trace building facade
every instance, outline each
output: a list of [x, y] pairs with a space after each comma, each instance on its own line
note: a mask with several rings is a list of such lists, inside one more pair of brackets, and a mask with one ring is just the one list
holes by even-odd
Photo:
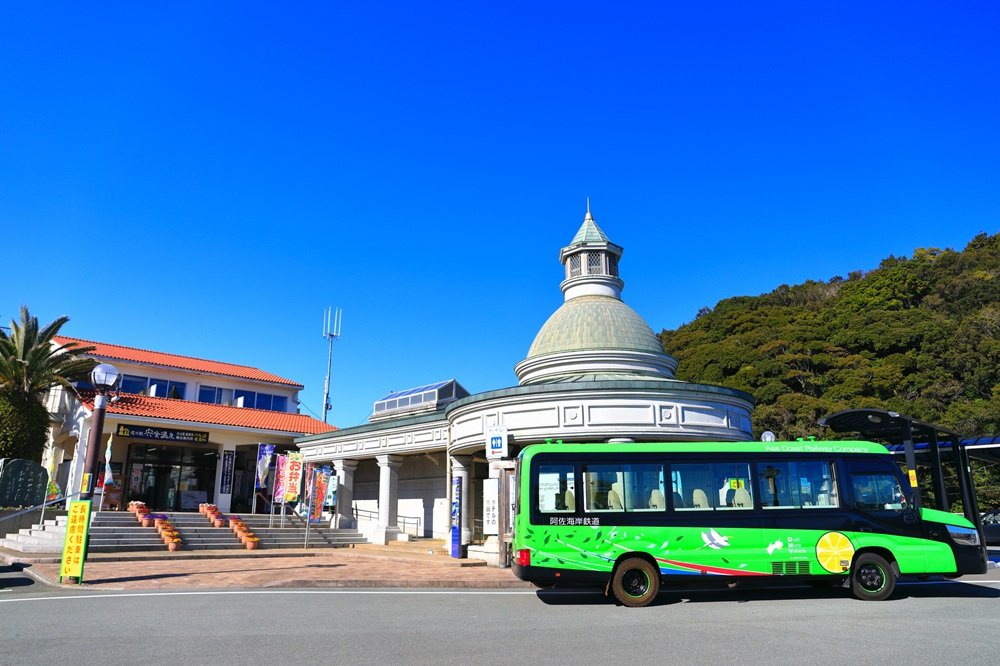
[[[753, 439], [750, 417], [754, 399], [742, 391], [675, 380], [677, 361], [666, 353], [649, 325], [620, 298], [624, 284], [617, 269], [624, 249], [610, 241], [588, 211], [581, 227], [559, 256], [565, 272], [560, 286], [565, 301], [540, 329], [523, 360], [513, 366], [519, 385], [472, 395], [453, 380], [388, 396], [377, 402], [369, 424], [296, 439], [307, 461], [334, 465], [339, 477], [336, 524], [355, 524], [374, 541], [383, 542], [409, 535], [457, 539], [470, 556], [502, 563], [503, 540], [514, 454], [518, 448], [550, 439], [568, 442], [605, 441], [737, 441]], [[494, 459], [486, 444], [500, 432], [508, 445], [508, 459]], [[448, 395], [430, 394], [450, 384]]]
[[[254, 505], [257, 452], [259, 443], [274, 444], [276, 452], [294, 450], [294, 438], [334, 430], [320, 420], [297, 413], [299, 383], [252, 367], [59, 336], [55, 343], [77, 342], [80, 346], [96, 348], [86, 356], [114, 365], [122, 376], [118, 392], [109, 399], [99, 451], [102, 470], [107, 446], [111, 443], [110, 464], [114, 481], [99, 498], [106, 507], [122, 506], [132, 500], [143, 501], [154, 510], [195, 510], [202, 501], [215, 503], [224, 511], [249, 511]], [[79, 397], [61, 388], [50, 391], [46, 401], [52, 420], [45, 463], [57, 469], [56, 480], [67, 495], [80, 490], [94, 406], [94, 391], [85, 383], [78, 386]]]

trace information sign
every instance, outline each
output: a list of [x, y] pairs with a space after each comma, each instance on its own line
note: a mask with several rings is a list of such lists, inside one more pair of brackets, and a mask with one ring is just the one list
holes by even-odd
[[484, 535], [499, 535], [500, 513], [500, 502], [499, 493], [500, 487], [498, 478], [487, 478], [483, 480], [483, 531]]
[[59, 575], [60, 581], [66, 577], [76, 577], [79, 584], [83, 582], [83, 572], [89, 528], [91, 505], [91, 500], [70, 501], [67, 519], [67, 527]]
[[235, 451], [231, 450], [223, 450], [222, 469], [222, 473], [220, 485], [220, 494], [231, 494], [235, 460]]
[[498, 425], [496, 426], [488, 426], [486, 430], [486, 455], [487, 459], [499, 459], [508, 457], [508, 434], [506, 425]]

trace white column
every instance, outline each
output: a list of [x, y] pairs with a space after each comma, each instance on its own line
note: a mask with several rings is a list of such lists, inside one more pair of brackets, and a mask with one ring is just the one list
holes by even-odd
[[333, 460], [338, 480], [338, 486], [336, 492], [336, 512], [332, 521], [332, 527], [340, 529], [353, 529], [357, 527], [353, 512], [353, 493], [354, 473], [358, 464], [358, 460]]
[[398, 468], [402, 465], [403, 457], [392, 455], [378, 455], [376, 459], [380, 469], [380, 477], [378, 507], [378, 524], [371, 540], [376, 543], [386, 544], [397, 539], [401, 532], [397, 525], [398, 505]]
[[462, 519], [460, 544], [465, 545], [471, 543], [473, 518], [470, 514], [470, 503], [469, 499], [471, 490], [473, 457], [468, 455], [451, 456], [452, 466], [452, 478], [461, 478], [461, 489], [460, 508]]

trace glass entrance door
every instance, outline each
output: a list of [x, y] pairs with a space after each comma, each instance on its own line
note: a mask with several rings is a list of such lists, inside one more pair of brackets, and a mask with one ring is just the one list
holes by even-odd
[[[214, 501], [214, 488], [217, 460], [216, 451], [201, 448], [170, 446], [158, 444], [131, 444], [129, 452], [129, 467], [126, 472], [128, 481], [128, 500], [142, 501], [153, 511], [193, 510], [190, 505], [195, 500], [209, 502]], [[197, 509], [197, 501], [192, 508]]]

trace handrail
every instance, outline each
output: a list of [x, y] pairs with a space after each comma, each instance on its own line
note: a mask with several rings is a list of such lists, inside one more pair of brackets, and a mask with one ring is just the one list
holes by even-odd
[[[407, 525], [414, 524], [413, 537], [420, 537], [421, 524], [422, 520], [421, 517], [397, 516], [397, 526], [404, 532], [408, 534], [407, 529]], [[368, 520], [373, 518], [377, 520], [379, 511], [375, 510], [360, 509], [355, 507], [353, 511], [355, 520], [358, 520], [363, 513]]]
[[71, 498], [82, 494], [82, 491], [65, 496], [46, 501], [41, 504], [28, 508], [16, 513], [0, 518], [0, 522], [3, 522], [41, 508], [42, 512], [40, 517], [39, 524], [44, 526], [44, 517], [45, 509], [48, 505], [66, 501]]

